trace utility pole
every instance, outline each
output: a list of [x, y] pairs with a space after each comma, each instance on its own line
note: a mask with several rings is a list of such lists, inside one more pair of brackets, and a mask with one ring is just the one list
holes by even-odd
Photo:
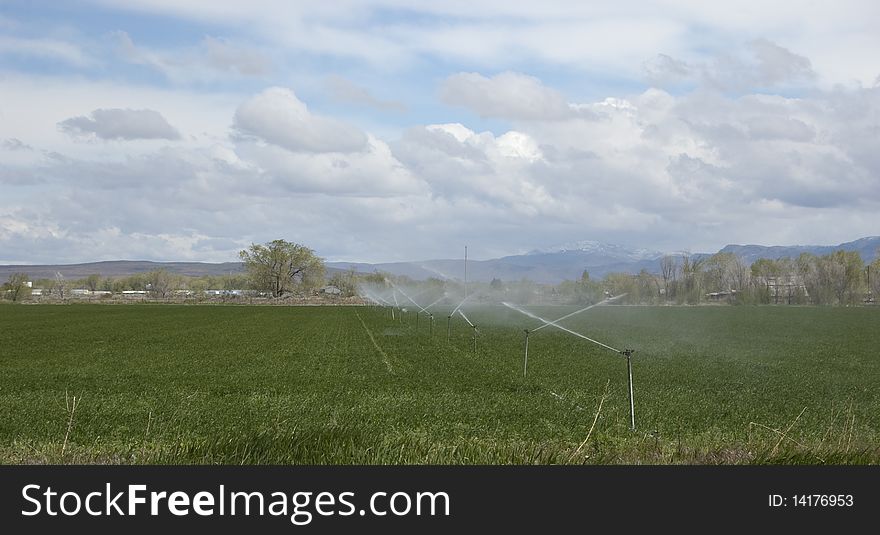
[[464, 251], [464, 297], [467, 298], [467, 247], [465, 244]]

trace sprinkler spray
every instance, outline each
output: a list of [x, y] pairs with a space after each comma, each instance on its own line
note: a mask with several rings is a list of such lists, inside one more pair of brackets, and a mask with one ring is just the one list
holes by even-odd
[[[635, 431], [634, 404], [634, 398], [632, 372], [632, 355], [635, 351], [631, 349], [620, 350], [588, 337], [560, 325], [556, 322], [546, 320], [521, 308], [503, 301], [503, 305], [541, 322], [542, 326], [533, 330], [535, 331], [546, 326], [552, 326], [585, 340], [623, 356], [626, 358], [627, 368], [628, 389], [630, 406], [630, 423], [631, 430]], [[526, 331], [526, 345], [528, 340], [528, 331]], [[526, 357], [527, 355], [527, 344], [526, 346]]]

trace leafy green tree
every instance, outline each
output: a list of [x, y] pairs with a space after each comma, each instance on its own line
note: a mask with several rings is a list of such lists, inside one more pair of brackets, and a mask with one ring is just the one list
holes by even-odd
[[302, 245], [278, 239], [263, 244], [253, 244], [246, 250], [240, 251], [240, 258], [244, 263], [251, 283], [255, 289], [268, 292], [276, 298], [297, 289], [305, 290], [320, 284], [324, 276], [324, 267], [322, 259], [316, 256], [312, 250]]

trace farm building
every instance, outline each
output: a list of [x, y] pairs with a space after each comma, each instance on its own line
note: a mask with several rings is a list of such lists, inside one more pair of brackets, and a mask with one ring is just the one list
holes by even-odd
[[323, 287], [319, 289], [319, 293], [327, 295], [340, 295], [344, 292], [335, 285], [329, 285]]

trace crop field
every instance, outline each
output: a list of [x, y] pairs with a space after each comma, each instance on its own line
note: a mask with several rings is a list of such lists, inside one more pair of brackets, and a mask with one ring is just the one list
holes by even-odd
[[[880, 457], [880, 308], [747, 307], [743, 306], [660, 307], [603, 306], [563, 321], [565, 326], [619, 348], [633, 348], [636, 430], [631, 432], [625, 358], [552, 327], [530, 335], [528, 374], [523, 376], [523, 330], [541, 323], [501, 306], [466, 311], [478, 329], [476, 355], [473, 350], [473, 330], [460, 317], [452, 318], [450, 341], [446, 341], [447, 310], [437, 311], [432, 335], [427, 315], [390, 316], [390, 310], [374, 307], [293, 307], [87, 304], [81, 305], [0, 305], [0, 463], [384, 464], [731, 463], [876, 464]], [[552, 321], [575, 309], [562, 307], [534, 307], [529, 310]]]

